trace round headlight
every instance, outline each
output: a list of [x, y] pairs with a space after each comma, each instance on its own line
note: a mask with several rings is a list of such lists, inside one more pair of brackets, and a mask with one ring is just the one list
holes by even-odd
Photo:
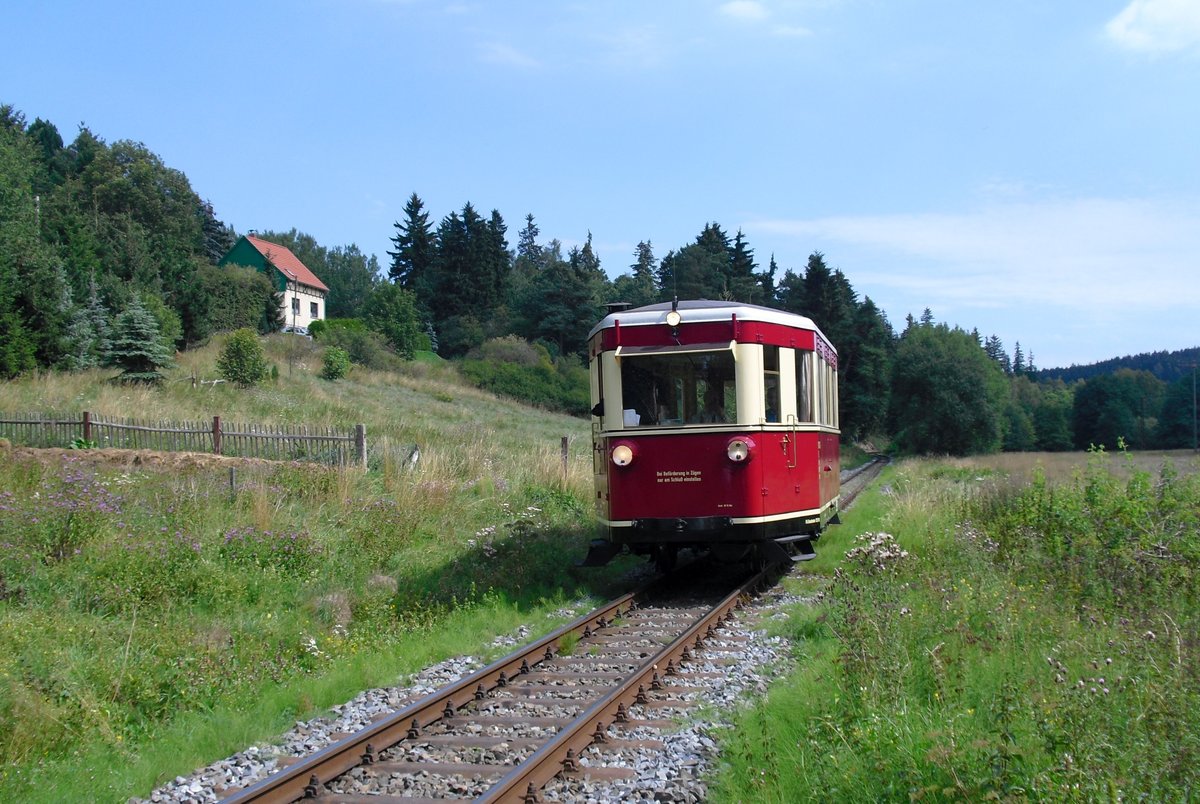
[[673, 328], [679, 326], [681, 319], [679, 312], [675, 310], [670, 310], [666, 316], [666, 323]]
[[631, 446], [626, 444], [619, 444], [612, 449], [611, 458], [614, 464], [619, 467], [629, 466], [634, 458], [634, 452]]
[[749, 438], [738, 437], [730, 440], [727, 444], [727, 455], [730, 461], [737, 463], [748, 461], [750, 459], [754, 444]]

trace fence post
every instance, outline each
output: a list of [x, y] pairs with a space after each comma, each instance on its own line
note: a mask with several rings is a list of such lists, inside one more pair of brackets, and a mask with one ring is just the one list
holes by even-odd
[[561, 439], [561, 458], [563, 482], [566, 483], [568, 476], [568, 451], [569, 437], [564, 435]]
[[365, 433], [365, 425], [360, 423], [355, 426], [355, 458], [357, 463], [365, 470], [367, 467], [366, 442]]
[[84, 411], [82, 415], [82, 437], [85, 442], [91, 442], [91, 421], [90, 412]]
[[220, 416], [214, 416], [212, 426], [213, 450], [214, 454], [219, 455], [222, 453]]

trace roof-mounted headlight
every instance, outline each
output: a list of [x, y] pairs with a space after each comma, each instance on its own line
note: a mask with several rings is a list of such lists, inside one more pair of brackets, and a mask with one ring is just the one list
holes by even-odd
[[673, 328], [678, 327], [681, 321], [681, 314], [676, 310], [670, 310], [666, 316], [666, 323]]

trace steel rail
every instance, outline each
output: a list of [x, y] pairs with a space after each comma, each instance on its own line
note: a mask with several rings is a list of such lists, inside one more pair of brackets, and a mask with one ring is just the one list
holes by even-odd
[[732, 612], [741, 606], [743, 599], [764, 584], [778, 571], [779, 567], [767, 567], [745, 582], [689, 627], [675, 640], [663, 648], [609, 693], [594, 703], [570, 724], [476, 800], [490, 804], [525, 803], [538, 800], [537, 792], [559, 773], [578, 771], [577, 758], [593, 742], [603, 742], [606, 730], [605, 719], [619, 719], [626, 708], [643, 698], [647, 689], [657, 682], [659, 672], [669, 673], [668, 668], [691, 660], [691, 649], [703, 649], [704, 642], [712, 636], [715, 627], [733, 616]]
[[232, 792], [220, 801], [230, 804], [280, 804], [296, 801], [314, 793], [323, 784], [364, 763], [372, 763], [378, 753], [410, 737], [410, 733], [441, 720], [446, 714], [476, 700], [477, 691], [489, 691], [554, 656], [563, 638], [570, 634], [582, 635], [601, 621], [607, 622], [634, 608], [641, 589], [619, 597], [488, 666], [386, 717], [364, 729], [329, 745], [314, 754], [246, 788]]

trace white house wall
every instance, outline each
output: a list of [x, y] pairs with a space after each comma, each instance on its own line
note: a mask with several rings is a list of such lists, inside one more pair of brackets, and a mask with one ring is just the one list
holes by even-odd
[[[285, 290], [283, 309], [285, 317], [285, 327], [309, 327], [313, 321], [325, 319], [325, 297], [323, 292], [302, 285], [297, 288], [290, 286]], [[293, 298], [299, 301], [298, 309], [294, 313]], [[314, 316], [312, 304], [316, 305]]]

